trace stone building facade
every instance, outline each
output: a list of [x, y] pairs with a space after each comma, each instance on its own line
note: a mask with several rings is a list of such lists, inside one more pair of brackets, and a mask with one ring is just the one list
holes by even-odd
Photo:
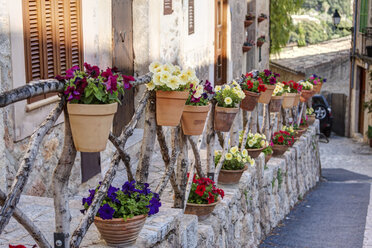
[[[261, 60], [258, 62], [258, 49], [254, 48], [249, 53], [243, 53], [242, 46], [246, 38], [246, 31], [244, 24], [246, 13], [251, 12], [257, 16], [262, 13], [269, 15], [269, 0], [262, 1], [242, 0], [205, 0], [201, 1], [181, 0], [166, 1], [150, 0], [128, 0], [131, 7], [131, 26], [122, 31], [130, 40], [133, 57], [130, 62], [133, 66], [134, 75], [141, 75], [148, 72], [148, 66], [154, 59], [196, 69], [198, 78], [215, 82], [215, 67], [216, 61], [215, 50], [217, 42], [215, 38], [216, 22], [216, 11], [219, 4], [224, 8], [225, 20], [222, 37], [226, 45], [224, 56], [226, 63], [226, 82], [232, 80], [248, 70], [269, 68], [269, 43], [265, 43], [261, 49]], [[0, 110], [0, 137], [5, 142], [0, 142], [0, 188], [7, 191], [11, 185], [28, 142], [28, 138], [39, 124], [43, 121], [59, 98], [56, 96], [33, 103], [22, 101]], [[23, 14], [23, 0], [0, 0], [0, 92], [6, 91], [26, 84], [25, 52]], [[83, 54], [83, 61], [97, 65], [102, 68], [115, 66], [115, 54], [112, 49], [116, 42], [113, 36], [114, 21], [113, 10], [117, 1], [98, 0], [94, 1], [84, 0], [70, 0], [80, 4]], [[40, 196], [50, 196], [51, 175], [61, 152], [63, 141], [63, 118], [59, 118], [57, 125], [45, 137], [25, 191], [28, 194]], [[70, 182], [70, 193], [75, 195], [80, 189], [90, 186], [81, 184], [80, 159], [78, 154]], [[262, 34], [269, 40], [269, 20], [258, 23], [256, 18], [254, 23], [249, 29], [250, 39], [255, 40]], [[101, 153], [102, 174], [104, 173], [114, 149], [109, 143], [106, 151]], [[137, 88], [135, 91], [134, 106], [144, 88]], [[165, 13], [165, 4], [171, 2], [171, 13]], [[140, 132], [133, 144], [134, 148], [141, 141]], [[190, 24], [194, 29], [190, 33]]]

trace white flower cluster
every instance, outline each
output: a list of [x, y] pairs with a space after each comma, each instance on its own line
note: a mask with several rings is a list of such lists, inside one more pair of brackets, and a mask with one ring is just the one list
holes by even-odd
[[305, 90], [313, 90], [313, 84], [308, 81], [302, 81], [300, 84], [302, 85], [302, 89]]
[[220, 86], [220, 85], [215, 86], [215, 91], [217, 96], [217, 100], [219, 101], [223, 101], [225, 105], [231, 105], [234, 101], [234, 103], [238, 103], [243, 99], [245, 98], [245, 94], [242, 90], [239, 84], [234, 80], [232, 83]]
[[273, 90], [272, 96], [281, 96], [284, 92], [284, 84], [279, 82], [278, 82], [275, 87], [274, 92]]
[[[248, 151], [245, 149], [242, 150], [242, 152], [240, 152], [238, 147], [236, 146], [234, 146], [230, 148], [229, 153], [228, 151], [225, 155], [225, 160], [229, 161], [234, 160], [235, 160], [240, 163], [241, 162], [245, 164], [245, 163], [249, 163], [252, 166], [256, 165], [255, 164], [255, 160], [251, 158], [248, 154]], [[222, 152], [216, 150], [215, 152], [215, 156], [218, 156], [222, 154]]]
[[199, 84], [199, 80], [196, 76], [194, 70], [190, 69], [182, 70], [179, 66], [170, 64], [171, 63], [162, 64], [158, 62], [154, 62], [149, 65], [149, 69], [153, 74], [151, 83], [146, 84], [147, 90], [156, 90], [160, 89], [171, 90], [177, 90], [183, 87], [187, 87], [187, 85], [193, 85], [193, 87], [197, 87]]
[[254, 149], [263, 148], [267, 147], [269, 144], [267, 140], [266, 142], [266, 136], [263, 134], [261, 134], [257, 133], [253, 135], [253, 133], [249, 132], [247, 139], [246, 147]]

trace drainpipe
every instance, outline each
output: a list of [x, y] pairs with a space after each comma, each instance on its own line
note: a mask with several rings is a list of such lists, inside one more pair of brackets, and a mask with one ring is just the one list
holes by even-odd
[[349, 135], [347, 136], [351, 136], [351, 129], [350, 131], [351, 123], [351, 106], [352, 92], [353, 87], [354, 89], [354, 84], [355, 66], [355, 62], [356, 42], [357, 27], [358, 7], [358, 0], [355, 0], [354, 11], [354, 18], [353, 37], [353, 44], [352, 53], [351, 60], [352, 58], [351, 65], [351, 76], [350, 80], [349, 97], [349, 112], [348, 119], [349, 131], [348, 129]]

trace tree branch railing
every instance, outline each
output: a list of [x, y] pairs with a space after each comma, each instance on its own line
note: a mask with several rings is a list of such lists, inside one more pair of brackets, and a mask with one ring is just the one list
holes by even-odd
[[[93, 220], [117, 172], [120, 161], [123, 161], [127, 174], [128, 180], [135, 180], [145, 183], [148, 179], [150, 166], [155, 145], [155, 139], [158, 143], [164, 164], [164, 172], [154, 191], [162, 195], [170, 181], [174, 195], [174, 207], [185, 208], [191, 187], [193, 175], [197, 173], [199, 177], [212, 176], [216, 183], [218, 183], [218, 176], [223, 164], [225, 156], [231, 145], [238, 144], [236, 140], [238, 130], [234, 128], [232, 132], [223, 133], [214, 131], [214, 118], [215, 102], [213, 102], [202, 135], [197, 138], [184, 135], [180, 126], [171, 129], [171, 151], [167, 144], [163, 127], [156, 125], [155, 94], [146, 90], [143, 95], [130, 122], [125, 126], [119, 137], [110, 133], [109, 139], [115, 148], [109, 169], [106, 173], [98, 191], [95, 195], [91, 205], [72, 234], [70, 235], [71, 214], [69, 209], [68, 184], [76, 156], [76, 151], [73, 142], [65, 100], [63, 96], [46, 120], [42, 123], [30, 138], [27, 150], [22, 160], [10, 191], [8, 195], [0, 191], [0, 202], [2, 206], [0, 214], [0, 235], [12, 216], [28, 231], [40, 247], [51, 247], [46, 238], [37, 227], [17, 206], [21, 195], [31, 172], [41, 143], [45, 135], [54, 125], [63, 110], [65, 120], [64, 143], [59, 161], [53, 172], [52, 180], [55, 214], [55, 232], [63, 234], [66, 247], [79, 247]], [[63, 92], [64, 82], [52, 79], [37, 81], [7, 92], [0, 93], [0, 108], [28, 98], [47, 93]], [[270, 139], [277, 115], [270, 115], [268, 106], [265, 105], [263, 110], [264, 118], [260, 128], [258, 116], [258, 107], [252, 112], [243, 113], [238, 120], [243, 122], [243, 140], [239, 147], [243, 150], [249, 130], [265, 132]], [[125, 148], [126, 142], [133, 133], [136, 126], [144, 112], [144, 131], [139, 161], [136, 172], [132, 171], [130, 162], [131, 158]], [[132, 85], [137, 86], [150, 82], [152, 74], [148, 74], [136, 78]], [[217, 140], [222, 148], [222, 155], [219, 162], [215, 167], [214, 154]], [[206, 165], [202, 167], [203, 161], [200, 152], [204, 143], [206, 144]], [[296, 117], [297, 124], [307, 107], [303, 103], [299, 112]], [[189, 147], [193, 154], [193, 162], [189, 161], [188, 155]]]

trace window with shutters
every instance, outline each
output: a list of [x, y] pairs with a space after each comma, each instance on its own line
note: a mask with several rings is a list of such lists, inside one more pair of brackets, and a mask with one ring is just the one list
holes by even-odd
[[[81, 23], [81, 0], [23, 0], [24, 41], [25, 45], [26, 78], [27, 82], [38, 79], [42, 79], [53, 78], [57, 75], [63, 75], [67, 69], [75, 65], [82, 67], [83, 59], [82, 34]], [[50, 93], [45, 95], [29, 99], [29, 103], [50, 97]]]
[[365, 29], [368, 25], [368, 0], [361, 0], [360, 17], [359, 28], [359, 32], [365, 33]]

